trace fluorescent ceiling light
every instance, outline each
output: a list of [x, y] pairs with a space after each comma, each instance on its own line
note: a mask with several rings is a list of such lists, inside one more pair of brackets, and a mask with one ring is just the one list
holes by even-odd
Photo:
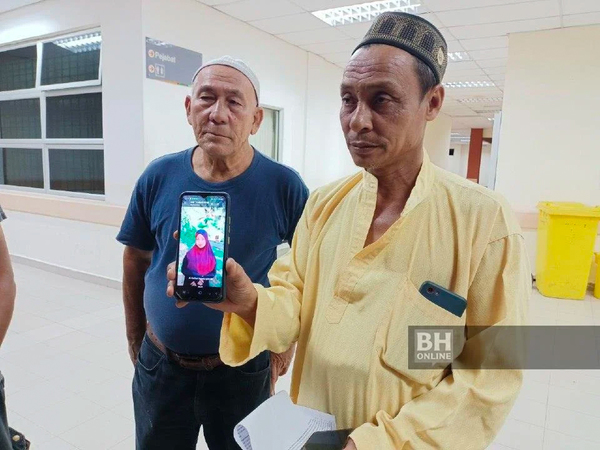
[[[493, 103], [502, 102], [502, 97], [472, 97], [470, 98], [459, 99], [457, 100], [461, 103]], [[492, 112], [494, 111], [490, 111], [488, 112]]]
[[85, 52], [100, 49], [102, 40], [100, 31], [95, 33], [84, 34], [54, 41], [52, 43], [60, 47], [75, 53]]
[[488, 118], [489, 121], [494, 121], [494, 118]]
[[470, 60], [470, 56], [465, 52], [452, 52], [448, 53], [448, 59], [455, 62], [462, 61]]
[[500, 110], [473, 110], [475, 113], [480, 114], [494, 114], [500, 112]]
[[494, 83], [487, 81], [462, 81], [458, 82], [449, 82], [443, 83], [444, 86], [450, 88], [472, 88], [491, 87], [495, 87]]
[[388, 1], [378, 1], [322, 10], [311, 12], [314, 16], [332, 26], [338, 26], [348, 24], [371, 21], [384, 12], [396, 12], [396, 11], [417, 13], [420, 4], [412, 3], [412, 0], [392, 0]]

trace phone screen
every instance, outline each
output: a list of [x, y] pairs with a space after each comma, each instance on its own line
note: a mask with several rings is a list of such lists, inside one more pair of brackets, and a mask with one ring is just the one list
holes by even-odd
[[177, 287], [176, 291], [179, 297], [186, 300], [197, 300], [205, 302], [214, 302], [221, 301], [224, 296], [224, 264], [227, 254], [228, 234], [228, 197], [224, 194], [185, 193], [181, 196], [180, 227], [180, 234], [177, 267]]

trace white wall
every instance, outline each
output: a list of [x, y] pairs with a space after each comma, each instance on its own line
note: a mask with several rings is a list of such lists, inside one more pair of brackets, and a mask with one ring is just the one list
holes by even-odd
[[504, 93], [503, 112], [498, 161], [497, 190], [505, 195], [516, 211], [535, 212], [537, 203], [542, 200], [577, 201], [596, 205], [600, 204], [600, 124], [597, 101], [600, 97], [600, 58], [590, 55], [597, 55], [600, 38], [600, 25], [510, 35], [509, 52]]
[[449, 154], [451, 136], [452, 118], [440, 112], [435, 120], [427, 124], [424, 140], [424, 146], [427, 151], [432, 162], [443, 169], [450, 170], [452, 163]]
[[120, 280], [122, 272], [122, 245], [115, 240], [118, 228], [114, 227], [17, 212], [7, 212], [8, 220], [2, 222], [2, 227], [6, 234], [10, 253], [15, 255], [84, 273], [94, 275], [113, 280]]
[[469, 146], [468, 144], [450, 144], [448, 148], [454, 148], [454, 155], [448, 157], [449, 163], [447, 169], [451, 172], [466, 178], [468, 162]]
[[[465, 144], [452, 144], [449, 146], [455, 150], [454, 155], [448, 158], [449, 161], [447, 170], [466, 178], [468, 165], [469, 147], [469, 143]], [[491, 145], [485, 142], [483, 143], [482, 150], [482, 154], [480, 166], [480, 184], [484, 186], [488, 185], [490, 174]]]
[[[502, 123], [500, 135], [496, 189], [505, 196], [517, 212], [537, 212], [536, 203], [544, 200], [581, 202], [600, 206], [600, 131], [596, 102], [591, 99], [600, 99], [600, 59], [589, 56], [598, 54], [597, 43], [600, 39], [600, 25], [511, 35], [509, 39], [509, 54], [504, 94]], [[526, 229], [525, 236], [532, 266], [535, 267], [537, 233]], [[596, 251], [600, 251], [600, 236], [596, 242]]]
[[480, 169], [479, 184], [487, 187], [489, 181], [490, 173], [491, 146], [489, 143], [484, 142], [482, 148], [482, 152], [480, 164]]
[[305, 181], [310, 190], [358, 171], [359, 170], [354, 164], [346, 145], [339, 118], [341, 102], [339, 88], [343, 73], [342, 69], [330, 64], [320, 57], [309, 53], [308, 66], [308, 84], [306, 134], [306, 150], [303, 171]]

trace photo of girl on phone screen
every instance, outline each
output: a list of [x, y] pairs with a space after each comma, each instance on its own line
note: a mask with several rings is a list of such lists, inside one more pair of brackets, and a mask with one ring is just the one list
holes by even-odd
[[199, 279], [211, 279], [215, 277], [216, 273], [216, 266], [217, 262], [207, 232], [200, 228], [196, 233], [195, 245], [189, 250], [184, 258], [182, 268], [182, 272], [186, 279], [186, 285], [189, 281], [189, 278]]

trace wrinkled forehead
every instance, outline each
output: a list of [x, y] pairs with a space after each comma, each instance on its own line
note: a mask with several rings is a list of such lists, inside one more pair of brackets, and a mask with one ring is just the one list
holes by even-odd
[[386, 45], [375, 44], [370, 46], [359, 49], [352, 57], [345, 68], [342, 83], [342, 89], [347, 88], [358, 89], [368, 87], [372, 85], [396, 85], [401, 84], [407, 87], [411, 86], [416, 79], [414, 56], [407, 52], [398, 48]]

